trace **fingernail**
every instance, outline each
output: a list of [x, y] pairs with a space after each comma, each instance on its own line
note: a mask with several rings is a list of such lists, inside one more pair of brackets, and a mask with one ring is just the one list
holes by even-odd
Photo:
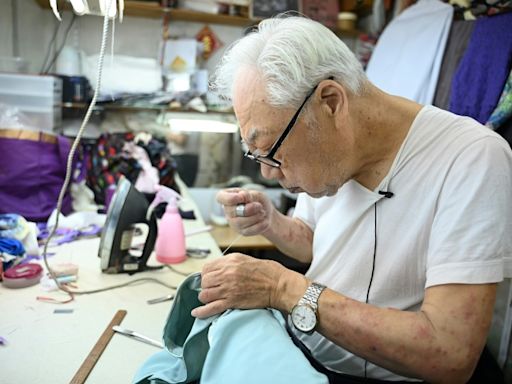
[[193, 309], [191, 312], [191, 316], [196, 317], [197, 312], [196, 309]]

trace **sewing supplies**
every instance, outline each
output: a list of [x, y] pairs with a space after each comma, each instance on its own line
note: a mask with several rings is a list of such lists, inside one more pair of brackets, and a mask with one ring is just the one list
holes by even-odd
[[228, 245], [228, 247], [222, 252], [222, 256], [224, 256], [231, 247], [244, 235], [240, 234]]
[[205, 258], [211, 253], [210, 249], [206, 248], [187, 248], [186, 251], [187, 256], [188, 256], [192, 258], [197, 258], [202, 259], [200, 258]]
[[[54, 279], [48, 274], [45, 275], [40, 279], [41, 288], [45, 291], [54, 291], [58, 290], [57, 284], [56, 283]], [[56, 277], [57, 282], [61, 285], [68, 285], [77, 281], [77, 276], [75, 275], [68, 275], [66, 276], [60, 276]]]
[[51, 268], [55, 276], [59, 277], [68, 276], [74, 276], [78, 275], [78, 270], [79, 268], [77, 264], [67, 262], [65, 263], [59, 263], [53, 264]]
[[170, 294], [165, 296], [153, 299], [147, 300], [147, 304], [154, 304], [163, 302], [171, 300], [174, 298], [174, 294]]
[[[52, 240], [49, 244], [51, 246], [56, 246], [71, 242], [77, 240], [81, 238], [89, 238], [98, 236], [101, 232], [102, 228], [96, 224], [92, 224], [88, 226], [81, 229], [59, 228], [55, 230], [55, 235]], [[39, 235], [39, 239], [43, 240], [49, 237], [50, 229], [46, 229], [41, 231]]]
[[[52, 265], [51, 269], [56, 279], [59, 284], [67, 284], [72, 283], [77, 281], [79, 266], [73, 263], [57, 263], [54, 265]], [[54, 291], [58, 289], [57, 285], [53, 277], [48, 273], [43, 276], [40, 281], [42, 289], [46, 291]]]
[[70, 382], [70, 384], [83, 384], [86, 380], [98, 360], [114, 334], [113, 327], [120, 324], [128, 312], [125, 310], [118, 310], [111, 321], [98, 340]]
[[162, 349], [165, 347], [162, 343], [152, 339], [137, 332], [127, 329], [121, 327], [116, 325], [111, 328], [116, 332], [126, 336], [148, 344], [156, 347]]
[[21, 256], [25, 253], [25, 249], [22, 242], [20, 240], [13, 238], [4, 238], [0, 237], [0, 254], [5, 254], [3, 253], [13, 256]]
[[3, 279], [2, 283], [5, 287], [10, 288], [23, 288], [35, 285], [39, 282], [42, 276], [43, 272], [43, 268], [38, 264], [32, 263], [24, 264], [17, 265], [6, 270], [3, 275]]
[[185, 233], [185, 236], [189, 236], [196, 235], [202, 233], [211, 231], [214, 228], [210, 225], [208, 225], [203, 227], [191, 230]]
[[56, 308], [58, 309], [54, 309], [54, 314], [69, 314], [74, 312], [74, 309], [68, 308]]

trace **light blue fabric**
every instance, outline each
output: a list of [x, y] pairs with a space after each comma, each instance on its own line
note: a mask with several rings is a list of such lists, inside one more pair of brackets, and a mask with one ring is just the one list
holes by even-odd
[[200, 379], [201, 383], [209, 384], [270, 383], [293, 383], [328, 384], [326, 376], [316, 371], [298, 348], [294, 345], [285, 328], [284, 319], [278, 311], [265, 309], [245, 310], [229, 310], [218, 316], [214, 316], [207, 319], [195, 319], [190, 314], [191, 309], [201, 305], [197, 297], [200, 285], [200, 274], [195, 274], [188, 277], [179, 287], [164, 329], [163, 337], [165, 349], [156, 353], [145, 362], [135, 375], [133, 384], [192, 383]]
[[256, 309], [254, 310], [235, 310], [229, 311], [214, 321], [209, 331], [210, 349], [206, 357], [201, 380], [201, 384], [260, 384], [265, 383], [280, 384], [296, 383], [315, 384], [328, 384], [328, 378], [314, 369], [304, 355], [294, 344], [286, 330], [284, 320], [281, 314], [274, 310]]

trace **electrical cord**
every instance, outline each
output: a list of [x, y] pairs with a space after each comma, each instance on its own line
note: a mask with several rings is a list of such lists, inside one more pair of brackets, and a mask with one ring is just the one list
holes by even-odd
[[46, 68], [48, 59], [49, 59], [52, 45], [54, 44], [59, 30], [60, 30], [61, 22], [57, 21], [56, 22], [56, 26], [55, 26], [53, 35], [48, 46], [47, 51], [40, 70], [40, 74], [43, 74], [44, 69]]
[[66, 42], [69, 35], [69, 33], [71, 29], [74, 24], [77, 17], [74, 13], [72, 19], [70, 22], [65, 32], [63, 40], [59, 48], [55, 54], [51, 61], [46, 68], [42, 73], [43, 74], [47, 74], [50, 70], [59, 56]]
[[[178, 288], [155, 278], [140, 278], [124, 283], [107, 287], [83, 291], [71, 290], [59, 282], [55, 273], [50, 267], [47, 258], [47, 252], [48, 246], [58, 227], [60, 214], [65, 193], [68, 188], [71, 178], [73, 158], [75, 154], [84, 130], [88, 123], [96, 103], [101, 85], [104, 58], [107, 39], [109, 21], [108, 12], [106, 12], [103, 22], [103, 29], [98, 64], [96, 85], [94, 94], [82, 123], [68, 155], [66, 166], [66, 175], [58, 197], [57, 206], [57, 213], [55, 223], [50, 232], [44, 245], [43, 252], [43, 260], [46, 268], [50, 276], [55, 283], [57, 288], [70, 296], [70, 300], [60, 302], [65, 303], [73, 300], [73, 295], [90, 294], [101, 292], [128, 286], [133, 284], [145, 282], [152, 282], [157, 283], [171, 289], [176, 289]], [[76, 16], [75, 14], [73, 20], [70, 24], [71, 26]], [[111, 6], [113, 0], [110, 1], [109, 6]], [[46, 300], [46, 298], [39, 298], [37, 299]], [[59, 302], [54, 299], [53, 302]], [[70, 26], [67, 27], [69, 32]]]

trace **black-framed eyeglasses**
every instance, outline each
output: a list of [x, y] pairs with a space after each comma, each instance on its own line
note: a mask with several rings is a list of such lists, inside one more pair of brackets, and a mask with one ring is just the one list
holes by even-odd
[[[281, 162], [277, 160], [273, 157], [282, 144], [285, 139], [295, 124], [302, 110], [309, 98], [313, 95], [319, 84], [317, 84], [308, 94], [296, 112], [283, 132], [280, 136], [274, 143], [268, 153], [264, 155], [252, 154], [248, 149], [244, 155], [244, 156], [250, 159], [259, 163], [264, 164], [276, 168], [280, 168]], [[332, 80], [334, 77], [329, 77], [328, 79]]]

